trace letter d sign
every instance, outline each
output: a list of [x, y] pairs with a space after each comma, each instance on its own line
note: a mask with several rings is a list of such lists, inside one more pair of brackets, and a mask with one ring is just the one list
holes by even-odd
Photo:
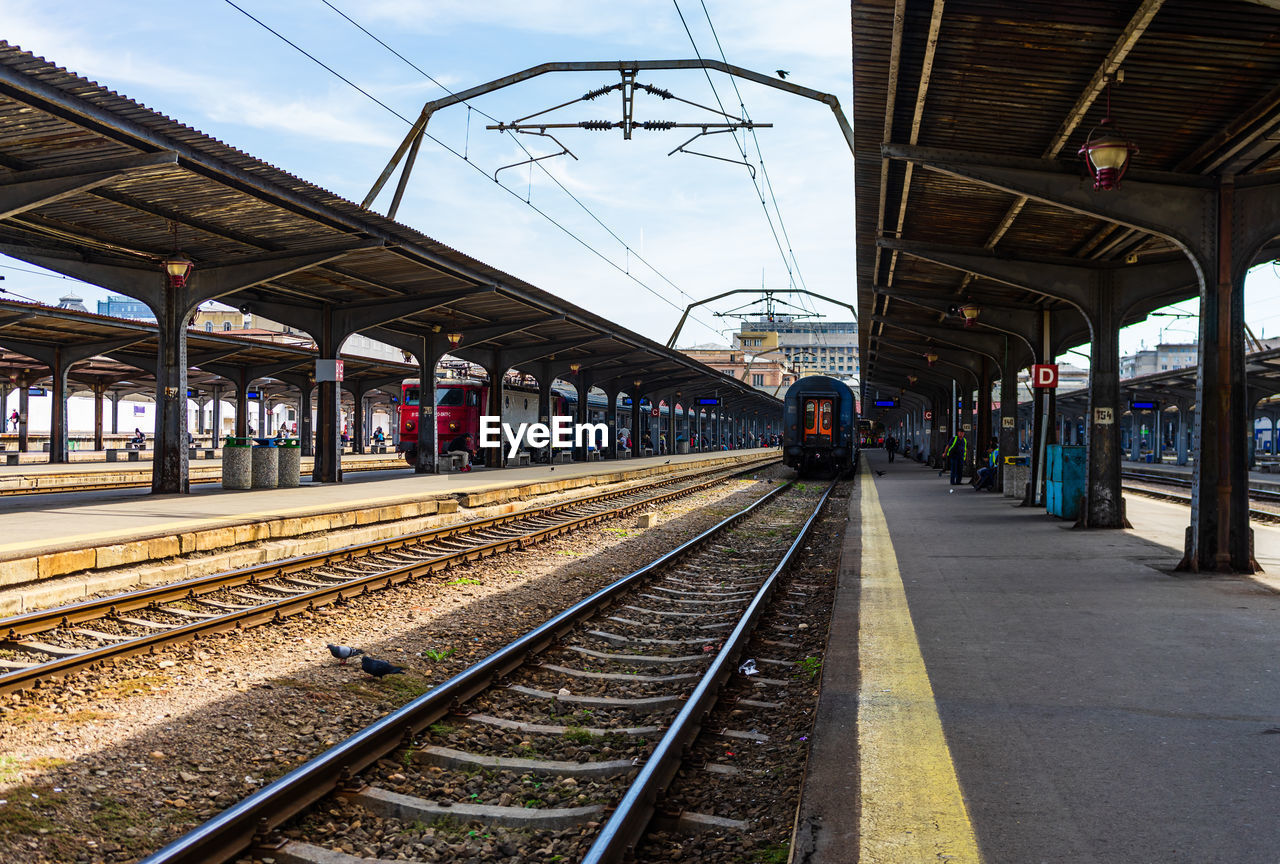
[[1058, 366], [1055, 364], [1035, 364], [1031, 366], [1032, 380], [1032, 387], [1039, 389], [1055, 389], [1058, 384]]

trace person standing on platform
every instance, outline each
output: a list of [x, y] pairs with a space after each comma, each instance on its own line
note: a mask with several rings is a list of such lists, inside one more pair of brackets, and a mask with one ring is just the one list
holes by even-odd
[[885, 441], [885, 449], [888, 455], [888, 459], [889, 463], [893, 463], [898, 447], [898, 443], [896, 438], [890, 435]]
[[959, 485], [962, 481], [962, 471], [968, 455], [968, 443], [963, 429], [959, 429], [944, 452], [950, 467], [950, 485]]
[[9, 417], [9, 420], [12, 432], [16, 432], [18, 429], [20, 418], [19, 412], [15, 409]]

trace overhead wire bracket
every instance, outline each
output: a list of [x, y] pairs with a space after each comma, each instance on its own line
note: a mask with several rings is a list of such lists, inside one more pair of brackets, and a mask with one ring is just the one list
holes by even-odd
[[735, 131], [739, 128], [744, 128], [748, 124], [741, 124], [711, 131], [706, 127], [702, 127], [702, 131], [692, 137], [668, 153], [668, 157], [678, 152], [726, 162], [733, 164], [741, 164], [748, 168], [753, 180], [757, 177], [755, 167], [750, 163], [744, 160], [739, 160], [697, 151], [685, 149], [689, 144], [701, 137]]
[[498, 174], [503, 170], [532, 164], [547, 159], [568, 154], [577, 162], [578, 158], [561, 142], [552, 135], [544, 130], [540, 131], [535, 131], [531, 129], [514, 129], [523, 134], [534, 135], [551, 139], [561, 148], [560, 152], [548, 154], [502, 166], [494, 171], [493, 179], [498, 183]]

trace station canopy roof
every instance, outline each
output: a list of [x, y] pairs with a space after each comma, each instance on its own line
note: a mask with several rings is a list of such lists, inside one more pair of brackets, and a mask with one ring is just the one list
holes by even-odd
[[[957, 152], [988, 164], [1078, 175], [1082, 189], [1092, 185], [1078, 151], [1109, 111], [1116, 126], [1139, 147], [1124, 181], [1179, 176], [1179, 180], [1255, 175], [1280, 170], [1280, 4], [1267, 0], [852, 0], [858, 297], [863, 376], [868, 385], [897, 389], [911, 372], [923, 384], [941, 385], [972, 370], [983, 354], [1002, 365], [1007, 335], [1014, 371], [1026, 362], [1033, 323], [1050, 313], [1053, 354], [1091, 340], [1085, 318], [1072, 305], [1026, 289], [1025, 284], [990, 278], [983, 257], [1078, 266], [1166, 266], [1122, 316], [1121, 326], [1142, 320], [1151, 310], [1199, 295], [1196, 277], [1187, 257], [1163, 237], [984, 185], [958, 172], [937, 169]], [[967, 330], [953, 308], [969, 304], [979, 307], [976, 324]], [[922, 357], [930, 350], [941, 358], [931, 370]]]
[[[73, 366], [68, 375], [74, 390], [77, 383], [125, 393], [142, 393], [155, 387], [154, 369], [158, 352], [158, 333], [156, 324], [34, 304], [0, 300], [0, 372], [12, 385], [24, 381], [37, 385], [50, 377], [49, 362], [56, 347], [90, 355]], [[188, 333], [189, 388], [202, 391], [237, 380], [243, 370], [249, 382], [270, 378], [297, 389], [313, 370], [318, 351], [311, 347], [225, 333], [190, 329]], [[377, 388], [418, 376], [418, 366], [346, 354], [344, 361], [346, 384]]]
[[638, 378], [645, 392], [719, 393], [726, 405], [774, 410], [779, 401], [735, 379], [246, 154], [0, 40], [0, 252], [89, 281], [94, 265], [128, 268], [146, 278], [163, 279], [162, 262], [174, 253], [173, 223], [182, 249], [198, 271], [248, 271], [285, 260], [318, 262], [217, 295], [218, 300], [294, 326], [332, 309], [362, 323], [353, 329], [408, 351], [420, 351], [424, 332], [462, 332], [463, 340], [450, 354], [490, 367], [499, 363], [534, 374], [533, 364], [554, 359], [559, 373], [576, 361], [598, 386], [613, 381], [625, 391]]

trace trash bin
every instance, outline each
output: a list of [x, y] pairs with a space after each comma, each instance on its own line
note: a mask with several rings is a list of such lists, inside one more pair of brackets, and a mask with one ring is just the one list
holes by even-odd
[[278, 484], [279, 462], [279, 450], [274, 439], [270, 438], [258, 438], [252, 449], [252, 457], [251, 486], [256, 489], [277, 488]]
[[278, 487], [283, 488], [291, 488], [300, 486], [300, 439], [287, 439], [278, 446]]
[[1024, 496], [1027, 483], [1030, 481], [1030, 458], [1023, 456], [1005, 457], [1003, 469], [1003, 486], [1002, 491], [1003, 497], [1020, 498]]
[[251, 488], [252, 470], [252, 460], [250, 439], [228, 436], [224, 442], [222, 453], [221, 470], [222, 485], [224, 489], [246, 490]]

